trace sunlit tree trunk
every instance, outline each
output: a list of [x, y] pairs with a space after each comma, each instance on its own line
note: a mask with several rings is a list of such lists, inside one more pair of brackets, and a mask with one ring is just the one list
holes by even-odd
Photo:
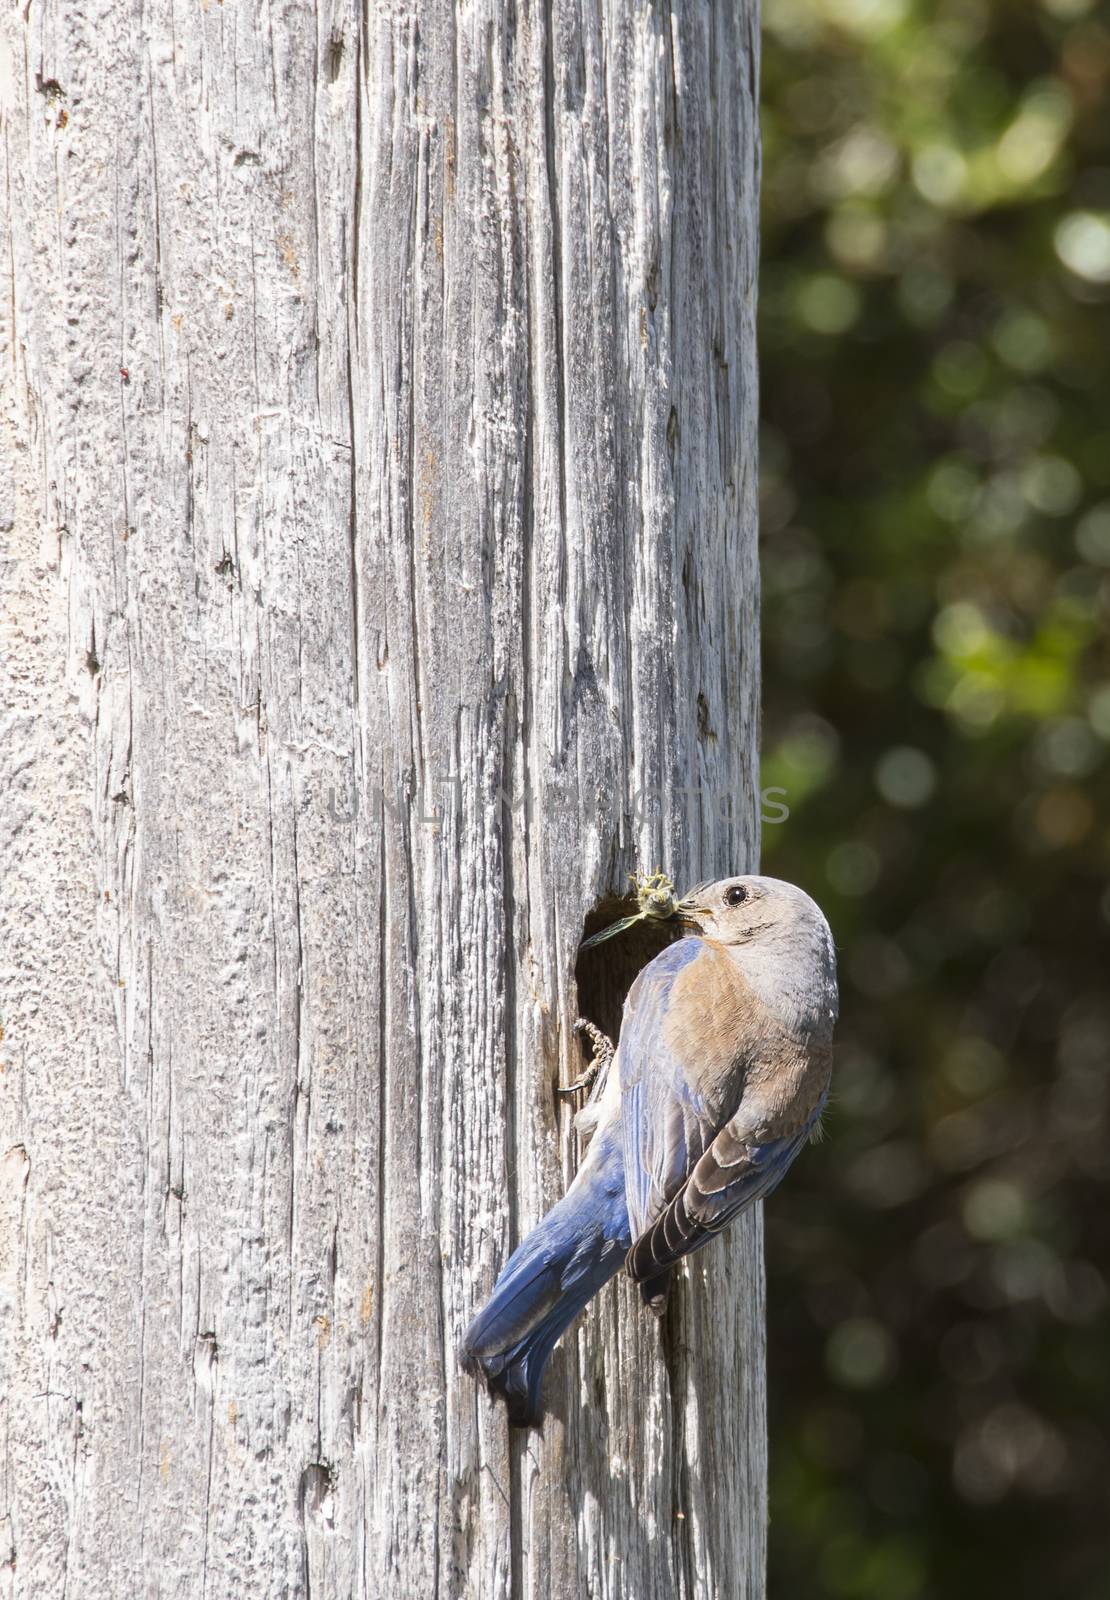
[[[551, 1365], [545, 1430], [519, 1437], [456, 1361], [457, 1338], [514, 1241], [563, 1189], [579, 1152], [552, 1087], [577, 1071], [575, 958], [585, 916], [637, 866], [667, 865], [682, 883], [755, 863], [755, 537], [756, 20], [751, 6], [420, 4], [33, 0], [2, 23], [4, 120], [3, 587], [0, 958], [0, 1593], [23, 1596], [650, 1597], [763, 1595], [765, 1463], [759, 1218], [752, 1217], [688, 1271], [661, 1326], [623, 1280], [606, 1290]], [[612, 1018], [625, 981], [619, 953], [590, 980], [595, 1009]]]

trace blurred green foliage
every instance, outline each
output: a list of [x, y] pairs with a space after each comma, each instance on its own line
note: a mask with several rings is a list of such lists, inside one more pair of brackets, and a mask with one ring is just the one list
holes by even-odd
[[1110, 1298], [1110, 892], [1110, 13], [1085, 0], [967, 0], [929, 7], [904, 0], [766, 0], [764, 15], [764, 232], [762, 318], [765, 719], [763, 783], [787, 790], [790, 819], [764, 830], [765, 870], [803, 882], [826, 907], [838, 941], [843, 1007], [827, 1141], [805, 1155], [767, 1209], [772, 1403], [771, 1594], [796, 1600], [978, 1600], [996, 1595], [1098, 1600], [1110, 1595]]

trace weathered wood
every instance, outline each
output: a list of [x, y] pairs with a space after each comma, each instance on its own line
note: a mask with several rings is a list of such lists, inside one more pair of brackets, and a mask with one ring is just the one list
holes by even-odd
[[576, 1160], [570, 1114], [552, 1092], [577, 1071], [575, 954], [586, 913], [635, 866], [667, 865], [682, 883], [754, 865], [757, 657], [755, 526], [756, 23], [752, 5], [385, 4], [31, 0], [1, 24], [5, 181], [3, 688], [0, 1115], [0, 1594], [106, 1596], [761, 1596], [765, 1476], [759, 1219], [696, 1259], [662, 1328], [623, 1280], [606, 1291], [551, 1364], [545, 1432], [518, 1437], [455, 1361], [455, 1342], [513, 1241], [562, 1190]]

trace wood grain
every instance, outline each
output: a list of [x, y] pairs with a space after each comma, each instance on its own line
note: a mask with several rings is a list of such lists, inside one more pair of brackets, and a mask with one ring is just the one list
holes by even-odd
[[660, 1328], [623, 1279], [605, 1292], [552, 1362], [546, 1430], [518, 1438], [456, 1363], [455, 1343], [514, 1241], [562, 1191], [577, 1158], [569, 1114], [552, 1092], [577, 1071], [575, 956], [586, 913], [635, 866], [667, 865], [682, 884], [756, 864], [757, 633], [754, 316], [757, 234], [756, 16], [752, 5], [350, 3], [346, 0], [31, 0], [0, 23], [4, 174], [0, 698], [0, 1595], [266, 1597], [762, 1597], [765, 1479], [762, 1282], [758, 1217], [696, 1260]]

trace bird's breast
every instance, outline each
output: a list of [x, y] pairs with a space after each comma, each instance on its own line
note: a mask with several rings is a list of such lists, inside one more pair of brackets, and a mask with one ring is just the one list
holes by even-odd
[[676, 974], [663, 1023], [663, 1042], [682, 1065], [688, 1082], [698, 1093], [708, 1114], [730, 1116], [743, 1084], [745, 1062], [759, 1049], [769, 1019], [765, 1010], [724, 947], [707, 940], [697, 958]]

